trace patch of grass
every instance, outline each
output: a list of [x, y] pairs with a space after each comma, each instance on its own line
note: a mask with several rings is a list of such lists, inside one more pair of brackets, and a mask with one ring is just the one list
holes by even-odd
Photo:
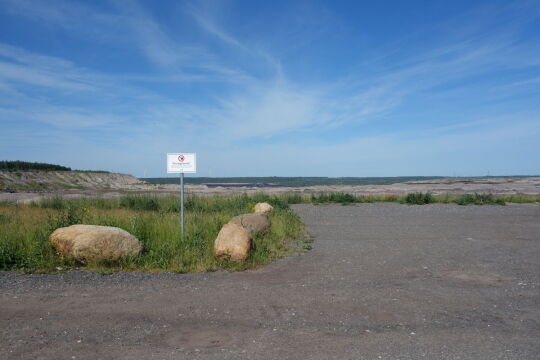
[[[204, 198], [190, 197], [186, 199], [185, 226], [185, 239], [181, 242], [178, 211], [179, 201], [177, 196], [127, 196], [116, 199], [87, 198], [67, 199], [56, 197], [27, 205], [18, 205], [0, 206], [0, 270], [20, 270], [28, 272], [54, 272], [58, 266], [64, 269], [84, 266], [71, 260], [58, 257], [48, 238], [56, 228], [80, 223], [120, 227], [136, 236], [144, 245], [144, 252], [139, 257], [124, 259], [115, 263], [85, 264], [85, 268], [105, 274], [111, 271], [129, 270], [191, 272], [214, 271], [219, 269], [240, 270], [257, 267], [270, 262], [293, 250], [288, 241], [301, 242], [305, 239], [305, 229], [298, 216], [288, 206], [287, 199], [261, 194], [251, 196], [243, 195]], [[219, 229], [234, 216], [252, 211], [255, 203], [265, 201], [273, 205], [275, 210], [270, 217], [272, 225], [269, 232], [255, 236], [253, 249], [248, 259], [242, 263], [217, 260], [213, 254], [213, 245]]]
[[451, 194], [435, 195], [428, 193], [417, 192], [405, 195], [383, 194], [354, 195], [342, 193], [328, 193], [314, 194], [309, 197], [302, 198], [304, 202], [315, 204], [336, 203], [346, 204], [361, 203], [391, 202], [420, 205], [435, 203], [441, 203], [448, 204], [453, 203], [461, 205], [503, 205], [506, 203], [540, 203], [540, 195], [526, 195], [522, 194], [510, 195], [478, 194], [450, 195]]
[[510, 195], [494, 195], [495, 200], [498, 200], [503, 201], [506, 203], [540, 203], [540, 195], [533, 195], [517, 194], [514, 194]]
[[404, 202], [410, 205], [420, 205], [429, 204], [435, 202], [435, 200], [432, 194], [428, 192], [427, 193], [417, 192], [415, 193], [411, 193], [406, 196]]
[[316, 205], [330, 203], [340, 203], [344, 205], [356, 203], [397, 202], [398, 203], [420, 205], [435, 203], [441, 203], [448, 204], [453, 203], [461, 205], [503, 205], [506, 203], [540, 203], [540, 196], [536, 195], [525, 195], [521, 194], [515, 195], [473, 194], [455, 195], [444, 194], [442, 195], [434, 195], [430, 193], [415, 192], [406, 195], [382, 194], [355, 195], [343, 193], [328, 193], [314, 194], [309, 197], [302, 198], [303, 202], [311, 203]]
[[160, 210], [160, 203], [157, 197], [146, 196], [134, 195], [129, 195], [121, 198], [120, 203], [120, 207], [134, 210], [155, 211]]
[[[131, 270], [189, 272], [214, 271], [219, 269], [238, 270], [257, 267], [270, 262], [291, 251], [311, 249], [312, 239], [308, 237], [298, 215], [289, 208], [289, 204], [304, 203], [323, 204], [330, 203], [353, 204], [358, 203], [395, 202], [411, 204], [448, 203], [479, 205], [489, 204], [502, 205], [507, 202], [524, 203], [540, 203], [540, 195], [508, 195], [474, 194], [454, 196], [448, 194], [435, 196], [429, 193], [418, 193], [406, 195], [355, 195], [339, 193], [327, 193], [304, 196], [298, 194], [275, 196], [260, 193], [253, 195], [216, 196], [212, 197], [186, 197], [185, 241], [180, 242], [179, 215], [179, 201], [177, 196], [129, 195], [114, 199], [92, 198], [67, 199], [59, 197], [53, 197], [26, 205], [13, 202], [0, 202], [0, 270], [15, 269], [30, 272], [55, 272], [57, 267], [64, 269], [82, 266], [71, 260], [58, 257], [48, 238], [56, 228], [79, 223], [115, 226], [126, 230], [140, 239], [144, 246], [144, 253], [140, 256], [109, 264], [86, 264], [85, 268], [106, 273], [119, 270]], [[213, 255], [213, 243], [221, 227], [235, 215], [252, 212], [255, 204], [263, 201], [271, 204], [275, 210], [271, 217], [272, 227], [268, 233], [257, 235], [254, 240], [254, 248], [245, 263], [216, 260]]]
[[35, 201], [31, 203], [31, 206], [36, 207], [44, 208], [48, 208], [58, 210], [64, 209], [67, 205], [67, 201], [62, 198], [61, 196], [56, 195], [54, 196], [45, 198], [39, 201]]
[[315, 194], [311, 195], [311, 199], [310, 199], [313, 204], [334, 203], [340, 203], [344, 205], [355, 203], [357, 199], [353, 195], [346, 193], [322, 193], [320, 194]]
[[499, 198], [491, 194], [479, 194], [476, 193], [472, 194], [465, 194], [458, 197], [453, 201], [459, 205], [484, 205], [488, 204], [493, 205], [505, 205], [504, 199]]
[[298, 194], [284, 194], [286, 195], [282, 195], [282, 199], [288, 204], [297, 204], [304, 203], [308, 202], [308, 198]]

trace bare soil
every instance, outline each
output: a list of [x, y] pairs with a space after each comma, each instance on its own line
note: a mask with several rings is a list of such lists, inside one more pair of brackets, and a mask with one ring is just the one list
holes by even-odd
[[14, 272], [0, 273], [0, 352], [2, 359], [364, 359], [539, 359], [540, 348], [540, 205], [478, 206], [436, 205], [414, 206], [385, 203], [348, 206], [334, 205], [294, 205], [315, 239], [312, 250], [302, 255], [290, 256], [258, 270], [234, 273], [172, 274], [117, 273], [109, 275], [72, 271], [43, 275], [27, 275]]
[[[246, 187], [230, 186], [208, 187], [204, 185], [185, 185], [187, 194], [201, 196], [224, 195], [239, 193], [253, 194], [261, 192], [269, 194], [294, 194], [307, 195], [328, 192], [338, 192], [349, 193], [357, 195], [404, 194], [415, 192], [431, 192], [436, 195], [443, 194], [483, 193], [502, 194], [517, 194], [540, 195], [540, 177], [493, 178], [451, 178], [423, 181], [400, 183], [388, 185], [329, 186], [291, 187]], [[15, 192], [0, 191], [0, 200], [12, 200], [26, 202], [37, 200], [47, 196], [58, 195], [66, 197], [78, 197], [85, 196], [89, 197], [100, 196], [109, 198], [120, 196], [127, 193], [177, 194], [179, 190], [179, 185], [172, 184], [156, 185], [145, 183], [129, 175], [115, 174], [101, 174], [97, 173], [96, 177], [86, 181], [84, 186], [78, 189], [70, 189], [58, 187], [54, 189], [27, 191], [22, 190]]]

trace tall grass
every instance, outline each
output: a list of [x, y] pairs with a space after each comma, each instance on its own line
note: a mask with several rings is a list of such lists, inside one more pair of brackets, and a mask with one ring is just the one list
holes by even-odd
[[405, 203], [415, 205], [422, 205], [432, 203], [436, 200], [435, 199], [431, 193], [427, 192], [428, 193], [417, 192], [415, 193], [411, 193], [407, 195], [406, 196], [404, 200]]
[[[110, 264], [86, 264], [87, 269], [114, 271], [119, 270], [168, 271], [185, 272], [215, 271], [219, 269], [240, 270], [260, 266], [282, 256], [294, 248], [286, 244], [289, 240], [300, 243], [295, 248], [301, 248], [301, 243], [307, 239], [304, 228], [297, 214], [291, 210], [282, 198], [259, 194], [252, 196], [245, 195], [205, 198], [189, 197], [186, 201], [185, 234], [184, 242], [180, 240], [180, 234], [178, 210], [179, 205], [178, 198], [174, 196], [159, 197], [153, 196], [127, 196], [117, 199], [69, 199], [55, 198], [27, 205], [6, 205], [0, 207], [0, 269], [7, 270], [15, 269], [32, 272], [37, 271], [54, 271], [58, 268], [64, 269], [82, 265], [56, 255], [48, 237], [56, 228], [76, 224], [93, 224], [119, 227], [133, 234], [144, 244], [144, 253], [139, 257], [126, 259]], [[217, 260], [213, 254], [213, 243], [221, 227], [234, 216], [253, 211], [253, 206], [260, 201], [270, 202], [276, 211], [270, 216], [272, 225], [269, 232], [255, 236], [253, 249], [248, 260], [242, 263]]]
[[355, 195], [344, 193], [328, 193], [312, 194], [311, 196], [303, 198], [303, 202], [307, 202], [315, 204], [336, 203], [347, 205], [357, 203], [394, 202], [411, 205], [422, 205], [436, 203], [442, 203], [447, 204], [452, 203], [460, 205], [504, 205], [507, 203], [540, 203], [540, 195], [505, 195], [483, 194], [476, 193], [472, 194], [452, 195], [447, 194], [441, 195], [434, 195], [429, 192], [425, 193], [419, 192], [402, 195], [389, 194], [363, 195]]
[[[320, 204], [339, 203], [346, 205], [359, 203], [392, 202], [407, 204], [452, 203], [463, 205], [479, 205], [488, 204], [503, 205], [507, 202], [525, 203], [540, 202], [540, 195], [494, 195], [488, 194], [436, 195], [421, 193], [402, 195], [354, 195], [343, 193], [323, 193], [306, 196], [297, 194], [274, 196], [263, 194], [214, 197], [190, 197], [186, 199], [185, 240], [180, 242], [179, 215], [179, 199], [175, 196], [129, 195], [114, 199], [92, 198], [65, 199], [60, 197], [54, 197], [26, 205], [19, 205], [8, 202], [0, 202], [0, 270], [51, 271], [81, 266], [73, 261], [57, 256], [48, 238], [54, 229], [75, 224], [90, 224], [114, 226], [124, 229], [136, 236], [144, 244], [144, 251], [141, 256], [109, 264], [87, 264], [85, 268], [108, 271], [123, 270], [166, 271], [187, 272], [212, 271], [220, 269], [240, 270], [260, 266], [282, 256], [293, 248], [287, 242], [292, 239], [296, 248], [310, 248], [303, 225], [298, 215], [289, 208], [289, 204], [306, 203]], [[262, 201], [268, 202], [274, 206], [275, 212], [270, 218], [272, 225], [269, 232], [254, 237], [254, 247], [248, 259], [242, 263], [217, 260], [213, 255], [213, 243], [221, 227], [234, 216], [252, 211], [255, 204]]]

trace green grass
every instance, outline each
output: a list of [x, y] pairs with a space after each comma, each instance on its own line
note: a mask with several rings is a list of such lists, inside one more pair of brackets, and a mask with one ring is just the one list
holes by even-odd
[[[71, 260], [57, 256], [47, 237], [57, 228], [81, 223], [121, 227], [136, 236], [144, 245], [144, 251], [141, 256], [107, 264], [86, 264], [84, 268], [105, 273], [112, 271], [125, 270], [192, 272], [213, 271], [221, 269], [238, 270], [258, 267], [299, 249], [309, 242], [299, 216], [291, 210], [284, 199], [261, 194], [252, 196], [245, 195], [204, 198], [190, 197], [186, 199], [185, 240], [180, 242], [178, 198], [174, 196], [159, 197], [151, 196], [127, 196], [116, 199], [82, 198], [68, 200], [57, 197], [26, 205], [20, 205], [4, 203], [0, 205], [0, 270], [20, 270], [28, 272], [47, 272], [84, 266]], [[213, 256], [213, 243], [221, 227], [234, 216], [252, 211], [254, 204], [260, 201], [266, 201], [272, 204], [275, 210], [270, 219], [272, 224], [270, 232], [254, 236], [254, 246], [248, 259], [242, 263], [218, 260]]]
[[[308, 203], [318, 204], [335, 203], [346, 205], [362, 203], [391, 202], [414, 205], [434, 203], [469, 205], [503, 205], [508, 202], [517, 203], [540, 203], [540, 195], [494, 195], [490, 194], [434, 195], [427, 193], [416, 193], [405, 195], [354, 195], [342, 193], [324, 193], [307, 196], [296, 194], [273, 196], [262, 194], [213, 197], [188, 197], [185, 204], [186, 216], [185, 242], [180, 242], [179, 215], [178, 196], [127, 195], [116, 199], [88, 198], [64, 199], [60, 197], [53, 197], [25, 205], [5, 201], [0, 203], [0, 270], [20, 270], [30, 272], [51, 272], [59, 268], [66, 269], [84, 266], [71, 260], [58, 257], [48, 239], [54, 229], [75, 224], [89, 224], [115, 226], [126, 230], [136, 236], [145, 245], [142, 256], [109, 264], [86, 264], [84, 268], [105, 273], [121, 270], [195, 272], [222, 270], [241, 270], [257, 267], [270, 262], [292, 251], [311, 249], [312, 239], [308, 238], [298, 215], [289, 208], [289, 204]], [[273, 205], [275, 210], [271, 217], [272, 227], [268, 233], [257, 235], [254, 239], [254, 246], [248, 259], [242, 263], [218, 260], [213, 255], [213, 243], [221, 227], [236, 215], [252, 212], [253, 206], [263, 200]]]
[[491, 194], [480, 194], [474, 193], [476, 194], [465, 194], [458, 197], [455, 202], [459, 205], [482, 205], [486, 204], [499, 205], [505, 205], [505, 201]]
[[435, 202], [435, 199], [431, 193], [427, 192], [428, 193], [417, 192], [415, 193], [411, 193], [407, 195], [406, 196], [404, 202], [408, 204], [415, 205], [420, 205], [429, 204]]
[[339, 203], [345, 205], [360, 203], [391, 202], [412, 205], [422, 205], [436, 203], [466, 205], [504, 205], [507, 203], [540, 203], [540, 196], [536, 195], [503, 195], [483, 194], [473, 193], [475, 194], [452, 195], [447, 194], [441, 195], [434, 195], [428, 192], [426, 193], [418, 192], [405, 195], [383, 194], [385, 195], [354, 195], [343, 193], [329, 193], [313, 194], [309, 196], [304, 196], [300, 202], [317, 204], [334, 203]]

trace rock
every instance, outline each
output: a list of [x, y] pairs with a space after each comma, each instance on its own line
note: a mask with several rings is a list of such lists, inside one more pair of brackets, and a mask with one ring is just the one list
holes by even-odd
[[228, 223], [233, 223], [242, 226], [253, 234], [260, 232], [267, 231], [270, 227], [271, 224], [266, 215], [257, 213], [252, 214], [245, 214], [234, 217]]
[[257, 203], [254, 208], [255, 212], [256, 213], [263, 214], [267, 215], [273, 212], [273, 207], [269, 204], [265, 202], [261, 202], [263, 203]]
[[250, 232], [238, 224], [232, 223], [227, 223], [221, 229], [214, 243], [214, 250], [215, 256], [221, 259], [229, 258], [234, 261], [242, 261], [248, 258], [252, 243], [252, 237]]
[[74, 225], [57, 229], [50, 235], [50, 240], [55, 247], [58, 254], [67, 257], [72, 257], [81, 262], [92, 262], [113, 261], [125, 257], [139, 255], [142, 249], [142, 245], [137, 238], [126, 231], [119, 228], [106, 226], [88, 225]]

